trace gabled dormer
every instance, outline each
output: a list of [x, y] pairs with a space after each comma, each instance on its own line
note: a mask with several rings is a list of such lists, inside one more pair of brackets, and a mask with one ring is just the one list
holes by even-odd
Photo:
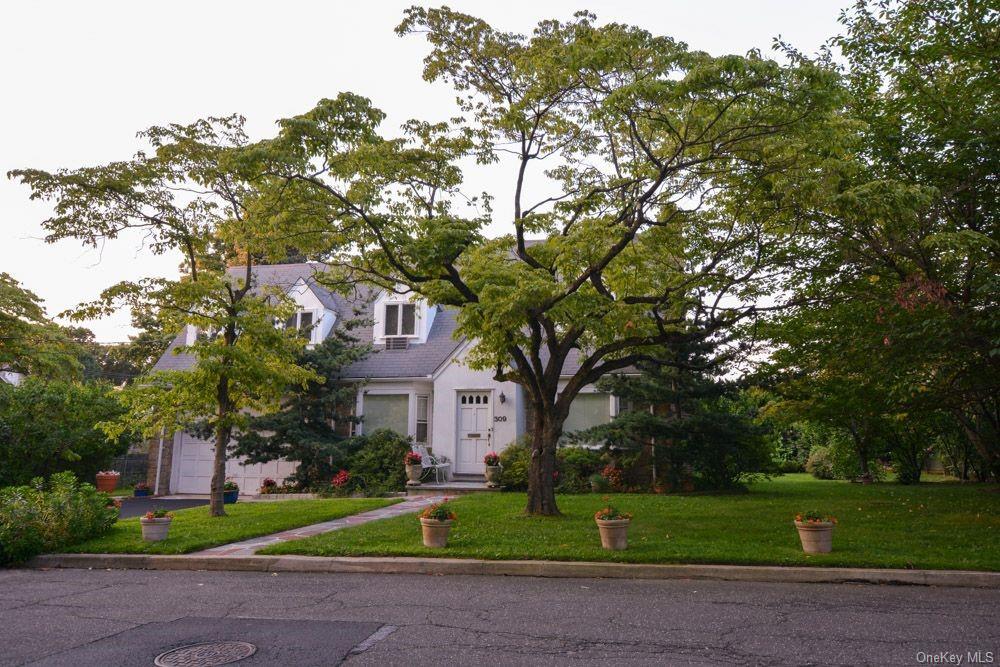
[[391, 349], [405, 349], [411, 345], [425, 343], [431, 328], [436, 311], [436, 307], [429, 307], [426, 301], [410, 293], [402, 293], [383, 291], [376, 299], [373, 305], [373, 343]]
[[295, 303], [298, 309], [285, 323], [286, 328], [299, 330], [307, 337], [309, 346], [318, 344], [327, 338], [336, 321], [337, 314], [322, 302], [310, 283], [301, 278], [288, 290], [287, 294]]

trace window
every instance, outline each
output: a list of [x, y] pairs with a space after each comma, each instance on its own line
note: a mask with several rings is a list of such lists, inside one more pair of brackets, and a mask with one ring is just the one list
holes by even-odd
[[415, 335], [415, 330], [416, 308], [414, 304], [400, 304], [386, 304], [385, 309], [385, 336], [411, 336]]
[[610, 395], [606, 393], [581, 393], [575, 397], [570, 407], [569, 413], [564, 423], [563, 431], [567, 433], [582, 430], [606, 423], [611, 422]]
[[426, 444], [428, 440], [428, 418], [429, 396], [417, 396], [416, 401], [416, 429], [415, 438], [416, 442]]
[[298, 311], [287, 319], [285, 323], [285, 328], [298, 330], [305, 338], [312, 339], [311, 328], [314, 322], [314, 313], [311, 311]]
[[370, 434], [377, 429], [384, 428], [390, 429], [403, 436], [408, 435], [408, 416], [409, 396], [405, 394], [365, 394], [363, 400], [363, 433]]

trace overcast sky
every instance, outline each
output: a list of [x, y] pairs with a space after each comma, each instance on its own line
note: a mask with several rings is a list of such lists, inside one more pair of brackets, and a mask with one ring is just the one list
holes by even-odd
[[[0, 176], [17, 167], [50, 169], [98, 164], [129, 158], [140, 146], [134, 133], [148, 126], [238, 112], [246, 116], [254, 139], [271, 132], [277, 119], [306, 111], [320, 99], [348, 90], [368, 96], [388, 114], [387, 132], [409, 118], [445, 119], [453, 112], [453, 94], [443, 86], [424, 83], [420, 63], [428, 48], [419, 36], [397, 38], [393, 30], [412, 1], [240, 2], [205, 1], [129, 2], [20, 2], [2, 5], [0, 16]], [[768, 50], [777, 34], [811, 53], [839, 29], [836, 20], [845, 0], [648, 0], [640, 2], [533, 1], [480, 2], [449, 0], [449, 7], [479, 16], [501, 29], [528, 33], [540, 18], [568, 19], [576, 9], [590, 9], [603, 21], [627, 22], [686, 42], [692, 47], [715, 54]], [[122, 238], [97, 252], [70, 241], [44, 244], [40, 223], [50, 212], [45, 204], [28, 201], [28, 189], [0, 177], [0, 267], [42, 297], [50, 315], [96, 297], [102, 289], [120, 280], [176, 275], [179, 258], [142, 252], [138, 238]], [[489, 190], [497, 199], [494, 232], [503, 233], [513, 184], [506, 172], [496, 169], [472, 176], [472, 191]], [[131, 331], [127, 312], [88, 324], [101, 342], [125, 341]]]

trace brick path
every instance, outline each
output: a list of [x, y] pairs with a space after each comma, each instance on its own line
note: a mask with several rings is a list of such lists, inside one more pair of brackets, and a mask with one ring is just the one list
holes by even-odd
[[443, 500], [443, 496], [410, 498], [399, 503], [369, 511], [332, 520], [215, 547], [192, 554], [198, 556], [232, 557], [252, 555], [259, 549], [272, 544], [300, 539], [378, 520], [415, 512], [431, 504]]

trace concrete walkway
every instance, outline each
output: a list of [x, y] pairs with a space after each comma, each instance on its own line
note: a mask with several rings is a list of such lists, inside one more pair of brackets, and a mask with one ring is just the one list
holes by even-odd
[[409, 498], [403, 502], [369, 511], [315, 524], [219, 546], [191, 554], [189, 556], [234, 557], [253, 556], [257, 550], [270, 545], [309, 537], [345, 528], [418, 511], [429, 505], [444, 500], [443, 496]]

